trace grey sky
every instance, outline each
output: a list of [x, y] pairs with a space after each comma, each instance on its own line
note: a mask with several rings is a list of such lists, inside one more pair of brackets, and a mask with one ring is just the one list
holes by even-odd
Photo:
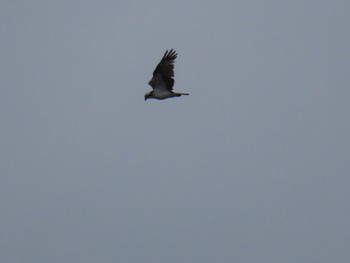
[[[228, 262], [342, 263], [350, 261], [350, 135], [350, 33], [350, 1], [257, 1], [16, 1], [1, 1], [0, 10], [1, 57], [0, 64], [0, 263], [102, 262], [134, 263], [139, 262]], [[155, 67], [167, 48], [175, 48], [179, 54], [175, 64], [175, 90], [189, 92], [190, 96], [160, 101], [144, 101], [144, 94], [151, 89], [147, 84]]]

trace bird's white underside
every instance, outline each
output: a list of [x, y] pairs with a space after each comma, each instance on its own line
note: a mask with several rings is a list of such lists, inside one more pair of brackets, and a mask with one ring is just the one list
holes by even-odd
[[172, 95], [172, 92], [166, 90], [162, 90], [154, 89], [152, 94], [154, 98], [159, 99], [163, 99], [167, 98], [172, 97], [173, 93]]

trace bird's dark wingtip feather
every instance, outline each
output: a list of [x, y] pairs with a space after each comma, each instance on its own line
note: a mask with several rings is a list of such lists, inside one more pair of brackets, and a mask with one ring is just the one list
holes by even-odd
[[169, 50], [166, 50], [166, 51], [162, 59], [170, 59], [175, 60], [177, 57], [177, 53], [173, 48]]

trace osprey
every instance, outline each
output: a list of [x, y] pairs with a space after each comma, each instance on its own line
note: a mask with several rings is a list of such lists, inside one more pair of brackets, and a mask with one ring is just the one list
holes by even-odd
[[145, 100], [152, 98], [155, 99], [161, 100], [174, 97], [179, 97], [182, 95], [190, 95], [186, 93], [173, 92], [174, 81], [173, 76], [174, 78], [174, 62], [177, 57], [177, 54], [175, 50], [171, 49], [170, 51], [166, 50], [165, 54], [157, 66], [153, 73], [153, 77], [148, 83], [153, 89], [152, 91], [145, 94]]

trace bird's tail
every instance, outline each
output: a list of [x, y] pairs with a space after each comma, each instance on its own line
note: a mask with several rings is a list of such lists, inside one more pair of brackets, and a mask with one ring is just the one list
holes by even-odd
[[189, 95], [189, 93], [186, 93], [174, 92], [174, 95], [177, 97], [179, 97], [183, 95]]

